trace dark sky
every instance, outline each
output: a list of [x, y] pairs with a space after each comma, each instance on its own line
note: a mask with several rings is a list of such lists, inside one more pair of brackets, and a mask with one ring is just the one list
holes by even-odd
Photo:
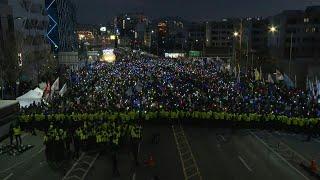
[[146, 15], [152, 18], [171, 16], [179, 16], [187, 19], [196, 20], [201, 20], [220, 19], [226, 17], [234, 17], [261, 16], [265, 17], [271, 15], [277, 14], [283, 10], [290, 9], [304, 9], [306, 6], [311, 4], [309, 0], [75, 0], [78, 4], [78, 23], [88, 23], [93, 24], [104, 23], [119, 13], [126, 12], [142, 12]]

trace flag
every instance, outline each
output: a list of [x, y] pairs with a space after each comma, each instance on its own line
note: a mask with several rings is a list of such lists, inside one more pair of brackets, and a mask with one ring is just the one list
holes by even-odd
[[283, 80], [287, 87], [292, 88], [294, 87], [294, 83], [293, 82], [287, 74], [284, 74], [283, 79]]
[[51, 87], [51, 91], [58, 91], [59, 89], [59, 76], [52, 85]]
[[254, 71], [255, 77], [256, 82], [257, 81], [260, 80], [260, 74], [257, 68], [255, 68], [255, 73]]
[[310, 89], [309, 88], [309, 80], [307, 75], [306, 84], [306, 90]]
[[66, 83], [65, 83], [62, 88], [59, 92], [59, 95], [62, 96], [66, 93], [67, 89], [67, 87]]
[[274, 81], [272, 77], [271, 74], [268, 74], [268, 77], [267, 82], [272, 83], [273, 85]]
[[317, 96], [320, 96], [320, 82], [318, 80], [317, 85]]
[[45, 88], [44, 87], [44, 92], [42, 97], [46, 100], [47, 100], [51, 92], [51, 87], [50, 82], [47, 82]]
[[237, 68], [235, 67], [234, 66], [233, 71], [235, 78], [237, 77]]
[[50, 98], [51, 97], [52, 99], [52, 97], [54, 93], [54, 92], [59, 90], [59, 76], [52, 85], [51, 88]]
[[280, 71], [278, 70], [276, 70], [275, 76], [276, 74], [276, 79], [277, 81], [281, 81], [285, 79], [284, 78]]

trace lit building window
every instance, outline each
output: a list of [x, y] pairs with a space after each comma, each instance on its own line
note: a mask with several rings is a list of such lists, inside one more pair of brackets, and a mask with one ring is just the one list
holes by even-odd
[[309, 22], [309, 18], [304, 18], [304, 23], [308, 23]]

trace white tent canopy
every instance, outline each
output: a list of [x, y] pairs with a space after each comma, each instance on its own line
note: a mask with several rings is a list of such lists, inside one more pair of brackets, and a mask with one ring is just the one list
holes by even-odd
[[25, 107], [30, 105], [34, 102], [37, 103], [41, 102], [42, 97], [43, 93], [44, 92], [40, 89], [36, 88], [35, 90], [31, 90], [29, 91], [25, 94], [17, 98], [16, 100], [18, 100], [21, 107]]
[[41, 93], [41, 97], [42, 96], [44, 91], [41, 89], [37, 87], [37, 88], [34, 89], [35, 92], [40, 93]]

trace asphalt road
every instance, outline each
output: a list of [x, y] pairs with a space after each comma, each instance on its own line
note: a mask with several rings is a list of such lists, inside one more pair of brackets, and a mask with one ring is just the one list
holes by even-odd
[[[28, 134], [24, 134], [22, 140], [22, 144], [27, 144], [34, 145], [34, 147], [20, 155], [14, 156], [4, 155], [0, 155], [1, 162], [0, 165], [0, 179], [5, 180], [37, 180], [39, 179], [54, 180], [62, 179], [63, 173], [60, 169], [56, 169], [47, 163], [44, 152], [45, 148], [43, 144], [41, 135], [33, 136]], [[2, 144], [6, 144], [9, 140], [5, 140]]]
[[[191, 127], [184, 127], [185, 134], [189, 143], [197, 164], [203, 180], [253, 180], [257, 179], [266, 180], [282, 180], [286, 179], [295, 180], [299, 180], [308, 179], [301, 170], [287, 164], [287, 162], [270, 150], [248, 130], [240, 130], [232, 133], [230, 129], [222, 129]], [[150, 180], [154, 176], [158, 176], [160, 180], [177, 180], [184, 179], [184, 174], [176, 144], [171, 126], [144, 126], [143, 141], [140, 148], [140, 167], [135, 167], [132, 161], [132, 155], [124, 150], [119, 154], [119, 161], [120, 177], [116, 178], [112, 177], [112, 163], [110, 154], [106, 154], [100, 157], [94, 165], [87, 179], [112, 179], [130, 180], [134, 179], [141, 180]], [[142, 163], [152, 155], [156, 163], [155, 167], [147, 167]], [[160, 133], [160, 140], [159, 144], [152, 144], [151, 140], [153, 133]]]
[[246, 130], [240, 130], [234, 133], [227, 129], [218, 129], [204, 128], [186, 127], [185, 131], [202, 175], [203, 179], [240, 180], [248, 180], [252, 179], [269, 180], [279, 180], [283, 179], [298, 180], [306, 179], [301, 174], [291, 167], [283, 160], [267, 149], [262, 143]]
[[[185, 137], [189, 143], [203, 180], [252, 180], [258, 179], [265, 180], [284, 180], [288, 179], [293, 180], [300, 180], [307, 179], [300, 172], [304, 173], [297, 167], [288, 165], [285, 160], [277, 155], [265, 146], [265, 144], [254, 135], [260, 136], [262, 131], [239, 130], [232, 133], [230, 129], [224, 129], [193, 127], [184, 127]], [[184, 179], [184, 174], [177, 146], [171, 126], [152, 125], [144, 126], [143, 136], [143, 140], [140, 147], [139, 156], [140, 165], [136, 167], [133, 162], [133, 157], [130, 151], [130, 146], [124, 146], [120, 151], [118, 160], [120, 173], [120, 177], [116, 178], [112, 176], [112, 164], [111, 155], [108, 151], [100, 154], [87, 176], [86, 179], [91, 180], [101, 180], [105, 179], [116, 180], [151, 180], [153, 176], [158, 176], [160, 180], [177, 180]], [[36, 180], [40, 179], [53, 180], [58, 180], [62, 178], [64, 174], [68, 169], [64, 167], [64, 170], [54, 168], [46, 162], [41, 136], [34, 136], [26, 135], [22, 140], [27, 144], [33, 144], [35, 147], [21, 155], [14, 157], [10, 156], [0, 155], [0, 179], [7, 180]], [[297, 134], [288, 134], [272, 132], [273, 137], [284, 142], [294, 150], [309, 160], [318, 157], [318, 152], [320, 144], [316, 138], [309, 142], [305, 141], [305, 136]], [[153, 144], [151, 140], [154, 133], [160, 133], [160, 140], [158, 144]], [[155, 166], [145, 166], [144, 161], [150, 158], [151, 155], [155, 162]]]

